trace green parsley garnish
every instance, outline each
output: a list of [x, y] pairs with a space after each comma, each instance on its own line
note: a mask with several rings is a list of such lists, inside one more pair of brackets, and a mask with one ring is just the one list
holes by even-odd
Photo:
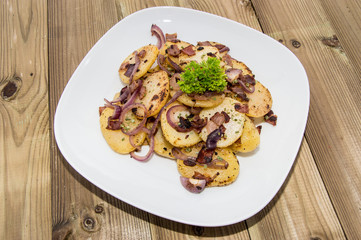
[[181, 75], [181, 79], [178, 83], [181, 89], [184, 93], [191, 94], [193, 93], [198, 94], [202, 94], [207, 91], [218, 92], [223, 92], [227, 84], [225, 71], [221, 68], [220, 64], [220, 60], [216, 58], [211, 57], [204, 61], [198, 63], [194, 61], [190, 62], [185, 68], [185, 71]]

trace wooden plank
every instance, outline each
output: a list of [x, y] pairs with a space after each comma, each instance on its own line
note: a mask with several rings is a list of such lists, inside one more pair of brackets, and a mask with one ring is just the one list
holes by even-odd
[[[54, 138], [52, 138], [51, 148], [52, 186], [52, 209], [53, 239], [84, 239], [88, 238], [99, 239], [149, 239], [150, 236], [146, 213], [116, 199], [107, 194], [93, 185], [81, 176], [71, 167], [57, 150]], [[67, 82], [82, 59], [99, 38], [118, 21], [115, 5], [113, 1], [90, 1], [86, 0], [78, 1], [69, 0], [63, 1], [49, 1], [49, 71], [50, 81], [49, 86], [51, 121], [51, 126], [57, 103]]]
[[318, 171], [311, 153], [305, 140], [303, 142], [298, 157], [294, 166], [284, 185], [279, 192], [267, 207], [258, 214], [246, 221], [249, 228], [251, 238], [260, 239], [345, 239], [344, 234], [333, 208], [321, 178], [318, 174]]
[[2, 131], [0, 131], [0, 203], [2, 213], [0, 217], [0, 239], [49, 239], [51, 235], [51, 203], [50, 196], [51, 186], [49, 154], [49, 123], [47, 89], [48, 80], [47, 42], [47, 0], [21, 1], [1, 1], [0, 22], [1, 33], [0, 38], [1, 43], [0, 52], [0, 89], [1, 93], [0, 104], [0, 122]]
[[360, 76], [350, 63], [348, 57], [338, 48], [327, 46], [323, 43], [322, 39], [335, 35], [336, 33], [323, 7], [322, 1], [296, 1], [280, 0], [269, 2], [254, 0], [253, 3], [263, 29], [268, 34], [278, 40], [279, 39], [296, 54], [303, 64], [309, 77], [311, 93], [311, 103], [308, 124], [305, 135], [311, 151], [343, 228], [348, 239], [359, 239], [361, 235], [360, 191], [361, 187], [361, 167], [359, 163], [361, 152], [361, 127], [360, 123], [361, 111], [359, 107], [361, 103], [361, 91]]
[[[340, 45], [345, 53], [349, 61], [352, 66], [352, 69], [356, 71], [359, 77], [361, 74], [361, 43], [360, 39], [361, 33], [361, 2], [353, 0], [343, 0], [337, 1], [327, 0], [325, 1], [320, 1], [327, 17], [331, 23], [333, 28], [335, 32]], [[335, 47], [340, 47], [336, 45]]]

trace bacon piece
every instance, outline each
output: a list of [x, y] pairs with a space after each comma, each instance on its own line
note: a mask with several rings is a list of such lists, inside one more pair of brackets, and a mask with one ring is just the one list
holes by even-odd
[[177, 57], [180, 53], [181, 52], [177, 45], [173, 44], [174, 45], [169, 45], [171, 46], [167, 48], [167, 53], [171, 56]]
[[224, 111], [220, 112], [224, 115], [225, 119], [225, 123], [228, 123], [230, 120], [230, 116]]
[[100, 116], [106, 107], [105, 106], [101, 106], [100, 108], [99, 106], [99, 114]]
[[212, 161], [212, 157], [215, 151], [215, 149], [207, 149], [204, 145], [198, 154], [196, 161], [199, 163], [204, 164], [206, 164]]
[[138, 55], [141, 59], [142, 58], [146, 55], [146, 51], [144, 49], [140, 51]]
[[231, 91], [235, 93], [237, 96], [238, 97], [242, 99], [243, 101], [247, 101], [248, 102], [249, 100], [246, 94], [245, 93], [243, 88], [239, 86], [232, 86], [231, 89]]
[[123, 70], [129, 67], [129, 62], [127, 61], [128, 62], [123, 62], [120, 67], [119, 69], [120, 70], [118, 71]]
[[215, 123], [212, 121], [208, 121], [206, 126], [204, 127], [206, 127], [206, 131], [209, 133], [210, 133], [217, 129], [218, 128], [220, 127]]
[[249, 111], [249, 109], [248, 104], [240, 104], [238, 103], [234, 105], [235, 110], [241, 113], [248, 113]]
[[202, 180], [206, 180], [207, 185], [208, 184], [212, 182], [213, 182], [213, 181], [219, 174], [219, 172], [216, 173], [213, 177], [209, 177], [202, 174], [196, 171], [195, 170], [193, 177], [191, 178]]
[[277, 115], [274, 115], [274, 113], [271, 109], [264, 117], [264, 118], [267, 123], [273, 124], [271, 125], [276, 126], [277, 122]]
[[198, 116], [200, 115], [195, 115], [192, 119], [192, 121], [190, 122], [193, 129], [194, 130], [199, 133], [203, 127], [207, 125], [208, 119], [206, 118], [203, 119]]
[[223, 57], [223, 59], [226, 63], [227, 65], [233, 67], [232, 57], [228, 54], [225, 54]]
[[212, 44], [208, 41], [204, 41], [202, 42], [198, 42], [197, 45], [200, 46], [212, 46]]
[[234, 84], [237, 80], [242, 74], [242, 70], [240, 69], [230, 68], [225, 71], [225, 73], [227, 76], [227, 81], [232, 84]]
[[231, 50], [226, 46], [222, 44], [215, 44], [214, 47], [216, 47], [219, 51], [220, 53]]
[[212, 121], [218, 126], [222, 125], [225, 121], [225, 115], [221, 113], [217, 112], [209, 119]]
[[175, 43], [180, 42], [179, 38], [178, 40], [177, 37], [177, 33], [171, 34], [166, 33], [165, 35], [166, 41], [172, 42]]
[[261, 134], [262, 126], [263, 125], [260, 125], [255, 128], [257, 129], [259, 134]]
[[193, 51], [193, 47], [194, 46], [190, 45], [186, 47], [182, 49], [181, 48], [181, 52], [182, 52], [187, 55], [190, 56], [192, 56], [196, 54], [194, 50]]

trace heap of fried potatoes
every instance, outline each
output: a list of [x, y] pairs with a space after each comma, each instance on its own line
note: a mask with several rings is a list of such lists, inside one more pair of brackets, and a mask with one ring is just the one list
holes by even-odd
[[[228, 48], [223, 44], [209, 41], [199, 42], [195, 45], [178, 39], [176, 34], [167, 34], [163, 46], [149, 45], [141, 47], [129, 55], [122, 63], [119, 69], [119, 76], [124, 85], [130, 87], [131, 82], [142, 80], [143, 93], [138, 95], [134, 102], [138, 104], [132, 110], [127, 112], [120, 129], [113, 130], [108, 126], [110, 117], [113, 116], [115, 110], [114, 105], [123, 106], [119, 102], [106, 105], [100, 110], [100, 125], [103, 136], [110, 147], [116, 152], [122, 154], [134, 153], [139, 150], [142, 145], [151, 145], [155, 154], [164, 157], [176, 160], [177, 168], [182, 178], [188, 180], [184, 186], [189, 190], [186, 185], [198, 186], [200, 180], [204, 181], [206, 187], [228, 185], [235, 181], [239, 172], [239, 164], [235, 153], [245, 153], [254, 151], [260, 145], [260, 127], [255, 126], [254, 119], [276, 120], [276, 117], [271, 110], [272, 106], [272, 98], [268, 89], [257, 80], [254, 85], [252, 93], [244, 91], [242, 96], [232, 91], [230, 87], [226, 88], [224, 92], [214, 94], [208, 97], [200, 97], [196, 98], [191, 94], [183, 93], [175, 99], [173, 98], [177, 91], [171, 83], [172, 77], [183, 70], [187, 64], [193, 61], [200, 62], [212, 57], [220, 59], [221, 66], [226, 73], [236, 72], [246, 77], [254, 78], [252, 71], [242, 62], [230, 57]], [[213, 163], [192, 162], [174, 157], [182, 155], [194, 160], [198, 158], [200, 153], [204, 150], [208, 138], [211, 133], [208, 126], [211, 118], [220, 113], [224, 113], [227, 120], [222, 122], [222, 134], [216, 143], [216, 147], [211, 156]], [[168, 123], [167, 113], [170, 108], [179, 105], [186, 106], [175, 113], [174, 119], [189, 118], [192, 109], [196, 109], [200, 119], [207, 119], [208, 123], [204, 128], [181, 132]], [[138, 131], [133, 135], [126, 134], [126, 130], [134, 128], [143, 123], [148, 130], [152, 129], [157, 131]], [[129, 64], [134, 66], [136, 57], [140, 62], [132, 77], [129, 77]], [[232, 84], [231, 74], [227, 75], [228, 86]], [[182, 49], [191, 49], [191, 54], [187, 53]], [[119, 98], [120, 93], [116, 93], [113, 100]], [[174, 48], [179, 49], [178, 53], [171, 52]], [[202, 186], [192, 192], [203, 190]], [[159, 57], [162, 57], [163, 61], [159, 62]], [[275, 120], [271, 123], [275, 126]], [[152, 144], [149, 143], [152, 136]]]

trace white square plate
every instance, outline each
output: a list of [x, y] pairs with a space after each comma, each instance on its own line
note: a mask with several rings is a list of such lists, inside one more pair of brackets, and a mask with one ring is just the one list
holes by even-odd
[[[303, 137], [309, 109], [309, 88], [307, 76], [303, 67], [297, 58], [286, 47], [266, 35], [248, 27], [225, 18], [195, 10], [173, 7], [157, 7], [142, 10], [123, 19], [109, 30], [94, 46], [79, 65], [65, 88], [57, 107], [54, 123], [55, 136], [60, 151], [73, 168], [95, 185], [119, 199], [136, 207], [162, 217], [183, 223], [201, 226], [221, 226], [235, 223], [247, 219], [265, 207], [281, 187], [293, 164]], [[124, 58], [140, 47], [151, 43], [156, 44], [157, 40], [150, 32], [151, 24], [156, 24], [166, 33], [177, 32], [179, 39], [195, 44], [199, 41], [209, 40], [222, 43], [229, 47], [231, 56], [247, 64], [255, 75], [257, 80], [264, 84], [271, 92], [274, 104], [272, 108], [279, 119], [276, 128], [268, 124], [263, 124], [260, 147], [252, 154], [239, 155], [240, 172], [237, 181], [229, 186], [214, 188], [207, 188], [200, 194], [192, 194], [181, 186], [175, 161], [155, 156], [148, 162], [139, 162], [126, 155], [117, 154], [110, 149], [102, 136], [99, 125], [98, 107], [104, 104], [104, 98], [110, 99], [123, 87], [117, 71]]]

